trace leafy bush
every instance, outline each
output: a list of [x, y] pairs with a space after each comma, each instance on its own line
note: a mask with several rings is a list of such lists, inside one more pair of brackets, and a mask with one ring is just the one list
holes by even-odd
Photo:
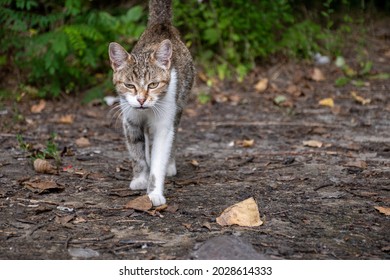
[[[109, 79], [111, 71], [108, 62], [107, 49], [109, 41], [116, 41], [130, 49], [144, 29], [147, 17], [147, 1], [132, 0], [129, 4], [112, 3], [107, 0], [92, 1], [86, 0], [0, 0], [0, 35], [2, 39], [0, 46], [0, 66], [6, 65], [17, 69], [18, 85], [25, 92], [38, 96], [55, 97], [63, 93], [79, 92], [88, 89], [92, 98], [101, 95], [105, 89], [113, 90]], [[261, 0], [257, 1], [237, 0], [226, 1], [218, 0], [191, 0], [185, 1], [173, 0], [174, 5], [175, 25], [179, 28], [199, 65], [206, 69], [208, 76], [216, 76], [220, 79], [234, 79], [242, 80], [258, 61], [278, 52], [290, 57], [306, 58], [318, 51], [336, 53], [344, 38], [333, 31], [335, 27], [332, 17], [336, 10], [345, 4], [352, 5], [358, 0], [327, 1], [285, 0]], [[298, 7], [311, 5], [318, 18], [307, 15], [303, 16]], [[351, 19], [345, 12], [342, 29], [346, 32]]]
[[98, 84], [107, 72], [107, 48], [110, 41], [118, 40], [126, 45], [132, 45], [144, 29], [145, 18], [143, 8], [138, 5], [128, 10], [124, 9], [110, 13], [93, 7], [91, 1], [83, 0], [48, 1], [22, 0], [13, 1], [9, 0], [0, 0], [0, 22], [1, 28], [0, 35], [3, 39], [0, 48], [2, 56], [14, 63], [22, 73], [29, 77], [23, 82], [29, 84], [30, 93], [36, 91], [38, 95], [55, 97], [63, 92], [67, 93], [93, 87]]
[[257, 60], [276, 53], [282, 53], [290, 57], [306, 58], [318, 51], [325, 48], [329, 51], [333, 51], [337, 47], [334, 43], [328, 28], [330, 15], [333, 11], [331, 7], [332, 0], [328, 0], [324, 3], [320, 3], [319, 10], [327, 16], [325, 29], [310, 19], [300, 18], [300, 13], [293, 9], [291, 1], [284, 0], [266, 1], [231, 0], [228, 4], [222, 0], [203, 1], [191, 0], [184, 5], [179, 1], [175, 1], [175, 24], [182, 30], [186, 41], [196, 55], [198, 62], [204, 66], [209, 75], [213, 76], [217, 75], [221, 79], [230, 78], [234, 76], [240, 80], [253, 68]]

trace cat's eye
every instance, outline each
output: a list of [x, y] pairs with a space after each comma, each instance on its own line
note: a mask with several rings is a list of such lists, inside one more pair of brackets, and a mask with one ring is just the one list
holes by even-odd
[[132, 84], [127, 83], [123, 84], [128, 88], [131, 89], [135, 89], [135, 86]]
[[153, 82], [149, 84], [148, 87], [150, 89], [154, 89], [158, 87], [159, 83], [157, 82]]

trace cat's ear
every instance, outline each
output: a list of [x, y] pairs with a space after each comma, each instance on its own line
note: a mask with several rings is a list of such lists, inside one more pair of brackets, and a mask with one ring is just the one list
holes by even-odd
[[109, 55], [111, 63], [111, 66], [114, 71], [117, 71], [121, 69], [126, 63], [131, 61], [131, 57], [128, 53], [120, 44], [113, 42], [109, 44]]
[[153, 54], [153, 58], [154, 58], [158, 66], [166, 70], [170, 68], [171, 63], [172, 51], [172, 44], [170, 40], [167, 39], [162, 41], [159, 45], [157, 49]]

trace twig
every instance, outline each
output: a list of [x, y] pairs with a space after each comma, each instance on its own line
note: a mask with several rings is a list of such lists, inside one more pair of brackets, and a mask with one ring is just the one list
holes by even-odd
[[296, 126], [317, 127], [326, 127], [337, 128], [341, 128], [344, 126], [333, 124], [320, 123], [308, 122], [297, 123], [295, 122], [284, 122], [268, 121], [262, 122], [258, 121], [252, 122], [228, 122], [230, 121], [222, 122], [210, 122], [203, 121], [195, 123], [199, 126], [213, 126], [217, 127], [222, 126], [241, 126], [239, 127], [246, 126]]
[[130, 239], [126, 240], [120, 240], [119, 243], [122, 244], [163, 244], [167, 243], [165, 241], [157, 240], [151, 240], [145, 239], [137, 240], [133, 239]]
[[37, 225], [34, 227], [32, 229], [28, 234], [27, 232], [27, 236], [31, 236], [34, 232], [43, 227], [47, 225], [49, 223], [47, 222]]
[[64, 246], [65, 250], [69, 249], [68, 248], [69, 243], [72, 238], [72, 236], [69, 236], [66, 240]]
[[60, 204], [52, 201], [40, 200], [28, 199], [20, 198], [16, 198], [16, 200], [26, 202], [28, 202], [32, 204], [37, 203], [43, 203], [55, 205], [59, 205]]

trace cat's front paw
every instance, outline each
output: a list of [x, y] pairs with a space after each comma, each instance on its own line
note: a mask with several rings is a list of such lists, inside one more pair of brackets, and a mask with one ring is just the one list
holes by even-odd
[[130, 189], [133, 190], [140, 190], [147, 189], [148, 184], [148, 180], [144, 177], [137, 177], [132, 180], [130, 184]]
[[165, 198], [162, 194], [155, 193], [152, 193], [148, 194], [149, 197], [153, 205], [153, 206], [157, 206], [164, 205], [166, 203], [166, 199]]

